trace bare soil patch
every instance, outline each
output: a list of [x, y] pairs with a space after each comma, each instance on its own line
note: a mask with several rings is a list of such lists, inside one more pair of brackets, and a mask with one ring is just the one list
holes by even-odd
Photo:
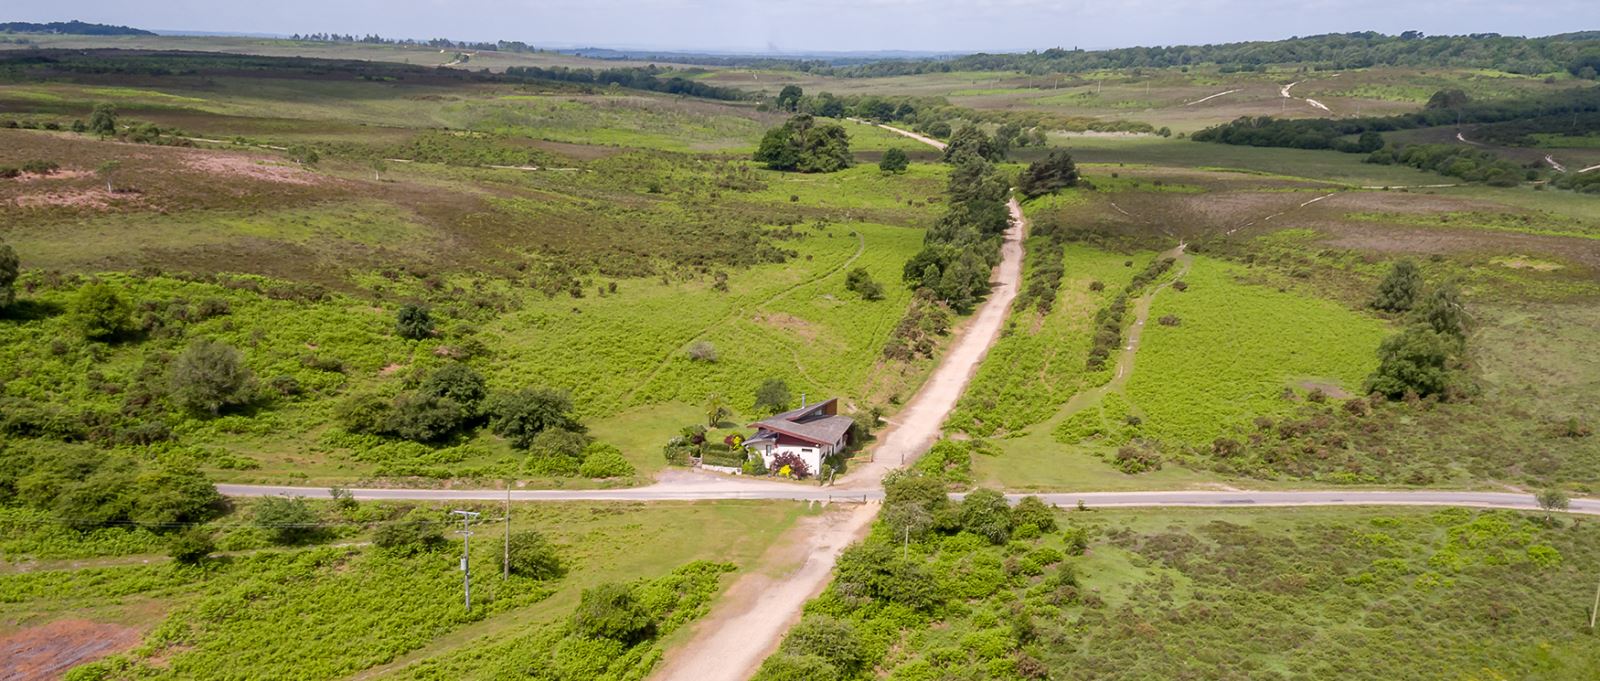
[[57, 207], [96, 210], [109, 210], [113, 207], [139, 205], [145, 202], [138, 194], [109, 192], [101, 188], [27, 194], [13, 198], [14, 204], [24, 208], [42, 208]]
[[71, 668], [132, 647], [139, 641], [140, 635], [137, 630], [129, 627], [83, 620], [60, 620], [22, 630], [0, 639], [0, 681], [40, 681], [60, 678]]
[[1328, 397], [1336, 399], [1347, 399], [1353, 395], [1338, 385], [1330, 383], [1308, 380], [1297, 382], [1297, 386], [1306, 391], [1320, 391]]
[[46, 174], [26, 173], [16, 177], [13, 181], [24, 184], [45, 181], [54, 181], [73, 180], [94, 176], [92, 171], [68, 169], [55, 171]]
[[813, 324], [806, 320], [784, 313], [777, 313], [765, 312], [756, 316], [755, 322], [781, 330], [808, 341], [815, 341], [818, 334]]
[[181, 162], [186, 168], [211, 175], [238, 177], [267, 182], [298, 185], [314, 185], [321, 179], [317, 175], [297, 167], [268, 164], [259, 160], [245, 156], [203, 153], [189, 154]]
[[1509, 256], [1494, 259], [1490, 262], [1512, 269], [1519, 269], [1546, 272], [1556, 271], [1565, 267], [1559, 263], [1522, 256]]

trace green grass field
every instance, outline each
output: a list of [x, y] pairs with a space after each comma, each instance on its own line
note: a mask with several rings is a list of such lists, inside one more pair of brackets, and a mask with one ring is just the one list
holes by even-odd
[[[689, 503], [652, 506], [625, 504], [517, 505], [512, 530], [537, 528], [556, 544], [568, 573], [548, 583], [517, 576], [501, 581], [496, 523], [479, 528], [473, 546], [474, 610], [462, 609], [459, 542], [451, 541], [435, 552], [403, 557], [356, 543], [368, 538], [360, 526], [336, 528], [340, 543], [322, 546], [237, 551], [197, 567], [176, 566], [157, 554], [60, 565], [8, 565], [0, 582], [0, 637], [63, 617], [88, 618], [134, 633], [142, 642], [130, 651], [94, 665], [109, 677], [188, 678], [240, 673], [251, 678], [339, 679], [367, 669], [431, 678], [442, 668], [473, 676], [504, 662], [451, 652], [513, 648], [520, 657], [544, 656], [558, 664], [595, 664], [558, 644], [581, 590], [606, 582], [654, 584], [672, 598], [657, 605], [666, 614], [657, 631], [661, 637], [704, 611], [705, 604], [721, 587], [720, 568], [673, 577], [674, 570], [701, 561], [745, 571], [775, 538], [806, 512], [799, 504]], [[661, 654], [658, 638], [631, 647], [619, 646], [598, 660], [618, 674], [644, 674]], [[266, 542], [241, 514], [220, 520], [224, 544], [253, 548]], [[403, 516], [406, 507], [368, 503], [356, 515], [370, 520]], [[324, 508], [321, 512], [330, 522], [353, 516]], [[449, 529], [445, 507], [426, 507]], [[481, 507], [486, 517], [499, 516], [499, 505]], [[290, 628], [306, 635], [283, 637]]]
[[[794, 395], [835, 396], [862, 410], [912, 393], [928, 363], [883, 362], [879, 352], [910, 301], [899, 272], [940, 210], [946, 172], [942, 165], [919, 163], [896, 175], [868, 162], [829, 176], [768, 172], [743, 159], [778, 114], [759, 114], [752, 106], [620, 91], [594, 95], [563, 93], [562, 86], [487, 86], [440, 72], [398, 83], [326, 81], [272, 69], [207, 77], [215, 65], [189, 54], [197, 72], [128, 80], [43, 78], [0, 85], [0, 101], [18, 104], [28, 124], [66, 126], [98, 102], [114, 102], [127, 123], [183, 127], [163, 134], [174, 146], [116, 144], [64, 131], [4, 128], [0, 166], [48, 158], [59, 172], [0, 183], [0, 214], [17, 226], [4, 236], [23, 258], [29, 311], [0, 326], [7, 350], [4, 397], [20, 432], [37, 439], [50, 419], [104, 445], [144, 449], [108, 440], [131, 397], [166, 393], [166, 363], [194, 338], [215, 338], [241, 349], [259, 384], [293, 385], [288, 393], [263, 392], [249, 409], [210, 420], [170, 408], [158, 396], [150, 416], [173, 434], [156, 448], [231, 480], [294, 480], [314, 484], [393, 477], [519, 478], [538, 486], [589, 485], [521, 470], [522, 454], [483, 430], [429, 445], [349, 437], [333, 424], [337, 406], [355, 393], [395, 394], [451, 360], [466, 360], [496, 392], [540, 385], [568, 391], [601, 440], [618, 444], [643, 479], [663, 466], [660, 448], [713, 395], [748, 415], [756, 387], [769, 378], [784, 379]], [[109, 281], [136, 310], [133, 333], [115, 344], [84, 342], [65, 313], [85, 280]], [[438, 321], [436, 335], [415, 343], [394, 335], [394, 313], [406, 302], [426, 305]], [[868, 159], [881, 150], [917, 143], [873, 126], [844, 122]], [[870, 302], [844, 289], [845, 274], [857, 267], [885, 286], [886, 299]], [[314, 144], [324, 157], [316, 164], [296, 164], [275, 146]], [[686, 350], [699, 341], [715, 347], [715, 361], [690, 360]], [[117, 159], [113, 193], [94, 169]], [[191, 149], [185, 135], [224, 141]]]
[[[1376, 366], [1375, 350], [1389, 328], [1381, 321], [1299, 292], [1280, 292], [1266, 285], [1240, 282], [1250, 276], [1249, 271], [1201, 256], [1183, 279], [1189, 286], [1184, 292], [1170, 291], [1157, 296], [1127, 391], [1132, 413], [1143, 417], [1138, 434], [1176, 443], [1203, 444], [1256, 416], [1273, 416], [1292, 406], [1284, 391], [1299, 393], [1318, 388], [1333, 394], [1360, 394], [1362, 381]], [[1179, 318], [1177, 326], [1166, 326], [1157, 321], [1170, 315]]]
[[[1452, 509], [1354, 509], [1333, 510], [1116, 510], [1056, 514], [1065, 532], [1018, 537], [996, 547], [973, 533], [934, 537], [908, 546], [911, 568], [884, 569], [880, 582], [865, 582], [857, 566], [809, 606], [800, 629], [836, 631], [837, 647], [814, 653], [840, 672], [827, 678], [868, 678], [874, 671], [895, 679], [1033, 677], [1062, 674], [1104, 679], [1195, 678], [1273, 679], [1438, 677], [1440, 669], [1462, 670], [1462, 678], [1583, 678], [1599, 667], [1587, 625], [1594, 576], [1584, 566], [1600, 552], [1600, 537], [1588, 523], [1563, 519], [1553, 526], [1532, 515]], [[918, 567], [934, 577], [920, 591], [889, 591]], [[883, 534], [873, 538], [899, 561], [899, 544]], [[780, 678], [776, 659], [766, 678]]]

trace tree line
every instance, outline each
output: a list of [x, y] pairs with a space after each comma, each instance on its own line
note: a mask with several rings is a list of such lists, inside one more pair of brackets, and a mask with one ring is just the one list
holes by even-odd
[[32, 23], [28, 22], [0, 22], [0, 33], [26, 33], [49, 34], [89, 35], [105, 36], [122, 35], [155, 36], [153, 32], [126, 26], [91, 23], [76, 20], [65, 22]]
[[671, 71], [652, 65], [648, 66], [599, 70], [562, 67], [547, 68], [527, 66], [507, 68], [504, 75], [508, 78], [553, 81], [605, 86], [615, 85], [620, 87], [727, 101], [740, 101], [750, 97], [747, 93], [735, 89], [715, 86], [674, 75], [667, 75]]
[[1487, 68], [1525, 74], [1549, 73], [1564, 70], [1580, 77], [1594, 78], [1595, 69], [1600, 68], [1600, 32], [1573, 33], [1539, 38], [1528, 38], [1486, 33], [1450, 36], [1427, 36], [1412, 30], [1395, 36], [1370, 31], [1289, 38], [1285, 40], [1198, 45], [1135, 47], [1092, 51], [1058, 48], [1014, 54], [976, 54], [950, 59], [886, 60], [856, 65], [811, 65], [809, 72], [842, 77], [876, 77], [962, 71], [1016, 71], [1035, 75], [1119, 69], [1181, 67], [1214, 64], [1232, 70], [1256, 70], [1271, 65], [1301, 65], [1325, 71], [1390, 66], [1449, 68]]
[[1446, 90], [1436, 93], [1422, 110], [1406, 114], [1344, 118], [1285, 119], [1268, 116], [1244, 117], [1198, 131], [1191, 138], [1197, 141], [1252, 146], [1327, 149], [1359, 153], [1370, 153], [1371, 136], [1352, 141], [1345, 138], [1392, 131], [1459, 124], [1482, 124], [1529, 120], [1547, 120], [1564, 132], [1572, 116], [1600, 112], [1600, 85], [1511, 100], [1472, 101], [1459, 91]]

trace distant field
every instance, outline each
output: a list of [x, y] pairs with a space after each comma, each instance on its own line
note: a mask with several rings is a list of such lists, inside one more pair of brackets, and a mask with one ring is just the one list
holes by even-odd
[[[271, 56], [394, 62], [423, 66], [442, 66], [451, 62], [458, 51], [416, 46], [339, 43], [260, 38], [212, 36], [119, 36], [31, 35], [27, 38], [42, 47], [76, 49], [98, 48], [180, 50]], [[618, 66], [643, 66], [647, 63], [591, 59], [550, 52], [524, 53], [477, 51], [466, 50], [471, 58], [457, 68], [476, 70], [486, 68], [499, 72], [510, 66], [555, 66], [599, 68]], [[0, 43], [0, 49], [23, 49], [19, 45]]]

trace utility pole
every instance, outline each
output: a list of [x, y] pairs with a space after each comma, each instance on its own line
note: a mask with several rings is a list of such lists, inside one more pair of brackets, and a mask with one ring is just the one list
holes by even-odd
[[1600, 584], [1597, 585], [1595, 604], [1591, 611], [1591, 618], [1590, 625], [1591, 629], [1595, 629], [1597, 615], [1600, 615]]
[[507, 482], [507, 491], [505, 507], [505, 533], [503, 563], [503, 574], [502, 579], [505, 580], [509, 578], [509, 547], [511, 520], [510, 515], [511, 485], [509, 479]]
[[464, 576], [464, 598], [466, 610], [471, 610], [470, 584], [469, 549], [471, 532], [470, 527], [470, 522], [479, 517], [480, 513], [464, 510], [453, 510], [452, 514], [462, 516], [463, 528], [461, 532], [464, 540], [463, 547], [463, 554], [461, 559], [460, 568]]

